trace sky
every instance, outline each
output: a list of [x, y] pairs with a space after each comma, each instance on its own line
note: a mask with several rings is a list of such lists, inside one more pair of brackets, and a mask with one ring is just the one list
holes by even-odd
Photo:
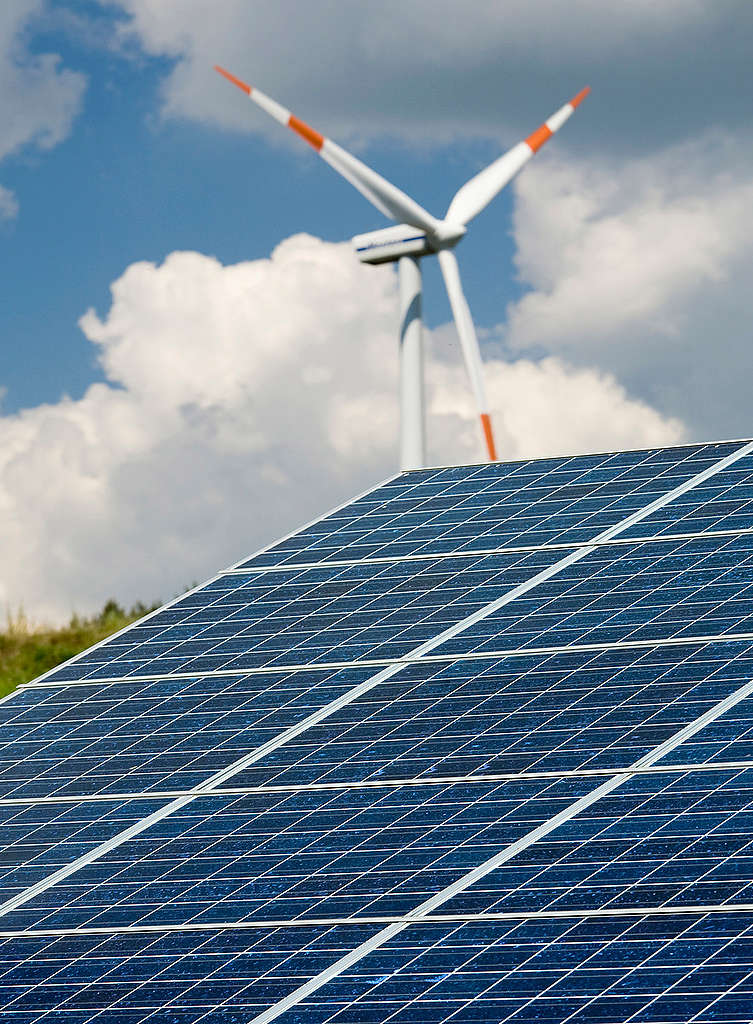
[[[463, 0], [383, 0], [378, 4], [315, 0], [2, 0], [0, 15], [0, 607], [44, 623], [90, 613], [111, 596], [123, 602], [165, 600], [397, 471], [397, 286], [393, 268], [361, 266], [349, 247], [351, 235], [387, 225], [381, 215], [300, 142], [211, 70], [217, 62], [265, 91], [384, 174], [439, 217], [459, 186], [588, 84], [593, 91], [566, 126], [474, 222], [457, 250], [465, 290], [479, 331], [499, 454], [508, 459], [751, 436], [753, 196], [753, 5], [747, 0]], [[429, 458], [436, 465], [483, 460], [481, 440], [436, 260], [424, 260]]]

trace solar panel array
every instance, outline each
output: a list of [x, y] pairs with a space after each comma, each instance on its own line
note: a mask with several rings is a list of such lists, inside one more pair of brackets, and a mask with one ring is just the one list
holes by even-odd
[[737, 442], [410, 472], [399, 476], [229, 570], [0, 702], [0, 1008], [8, 1024], [331, 1022], [552, 1022], [748, 1024], [753, 1017], [753, 442]]

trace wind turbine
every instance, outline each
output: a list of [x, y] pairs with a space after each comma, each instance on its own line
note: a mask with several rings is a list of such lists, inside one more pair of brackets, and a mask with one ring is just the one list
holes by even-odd
[[420, 258], [437, 254], [450, 302], [474, 396], [490, 462], [497, 458], [478, 342], [470, 310], [461, 286], [458, 263], [452, 250], [466, 233], [468, 224], [510, 182], [544, 143], [566, 122], [591, 89], [585, 88], [558, 110], [535, 131], [465, 183], [454, 196], [443, 220], [438, 220], [406, 194], [347, 151], [306, 124], [279, 103], [217, 65], [214, 69], [235, 85], [278, 122], [290, 128], [312, 146], [324, 160], [369, 200], [385, 217], [397, 222], [396, 226], [356, 236], [352, 240], [357, 257], [364, 263], [377, 264], [392, 262], [398, 263], [400, 304], [400, 444], [402, 469], [423, 468], [425, 461], [425, 431]]

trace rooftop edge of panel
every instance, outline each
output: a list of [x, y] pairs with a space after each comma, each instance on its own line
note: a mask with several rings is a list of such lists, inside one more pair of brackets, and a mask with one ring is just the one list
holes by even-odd
[[[229, 572], [268, 552], [283, 542], [391, 483], [408, 478], [413, 474], [433, 473], [451, 469], [477, 469], [492, 466], [518, 465], [555, 458], [565, 459], [669, 451], [700, 447], [750, 443], [753, 438], [734, 438], [717, 440], [683, 441], [676, 444], [586, 452], [561, 453], [556, 455], [500, 460], [496, 464], [485, 461], [432, 466], [415, 470], [400, 470], [302, 524], [251, 553], [243, 556], [229, 566], [219, 570], [203, 581], [95, 644], [78, 653], [29, 681], [38, 685], [54, 673], [76, 662], [81, 657], [139, 626], [187, 597], [205, 588], [208, 584]], [[14, 690], [0, 699], [0, 705], [11, 698], [17, 691]]]
[[[592, 457], [602, 457], [618, 455], [670, 451], [688, 448], [739, 444], [744, 445], [753, 441], [753, 436], [748, 437], [714, 439], [693, 441], [688, 440], [672, 444], [608, 449], [589, 451], [560, 452], [555, 454], [524, 457], [513, 459], [499, 459], [494, 463], [484, 460], [476, 462], [438, 464], [412, 470], [400, 470], [391, 477], [338, 507], [343, 507], [386, 484], [416, 473], [439, 472], [452, 469], [475, 469], [495, 466], [516, 465], [554, 459], [566, 459]], [[317, 518], [315, 522], [333, 513], [329, 512]], [[297, 533], [303, 526], [292, 532]]]

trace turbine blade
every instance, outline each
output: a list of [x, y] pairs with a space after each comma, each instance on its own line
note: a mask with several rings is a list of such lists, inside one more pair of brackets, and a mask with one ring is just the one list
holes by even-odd
[[465, 225], [486, 207], [491, 200], [507, 185], [538, 150], [569, 118], [577, 107], [589, 93], [590, 88], [586, 87], [556, 112], [535, 131], [524, 140], [513, 147], [462, 186], [451, 201], [447, 214], [448, 221]]
[[221, 67], [215, 65], [215, 70], [244, 92], [259, 106], [281, 124], [290, 128], [312, 146], [326, 162], [352, 185], [383, 214], [399, 223], [403, 222], [433, 234], [437, 232], [440, 222], [402, 191], [344, 149], [312, 128], [281, 105], [257, 89], [252, 87]]
[[462, 288], [457, 261], [453, 252], [447, 249], [438, 251], [438, 258], [457, 328], [464, 357], [481, 422], [482, 429], [490, 461], [497, 461], [497, 456], [483, 378], [483, 367], [476, 333], [469, 307]]

